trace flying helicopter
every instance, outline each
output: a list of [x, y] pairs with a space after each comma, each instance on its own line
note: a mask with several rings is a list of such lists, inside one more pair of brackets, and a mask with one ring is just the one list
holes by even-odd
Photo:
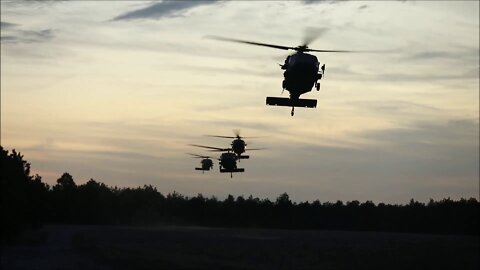
[[243, 172], [246, 170], [243, 168], [238, 168], [237, 165], [236, 160], [237, 162], [237, 157], [235, 153], [228, 151], [229, 152], [222, 153], [219, 159], [220, 168], [220, 172], [223, 173], [230, 173], [231, 178], [233, 177], [232, 173], [237, 172]]
[[[238, 130], [234, 130], [234, 132], [235, 136], [231, 136], [209, 135], [205, 135], [205, 136], [221, 138], [225, 138], [234, 139], [231, 143], [231, 147], [229, 148], [223, 148], [207, 146], [201, 145], [191, 144], [191, 146], [199, 147], [203, 148], [210, 149], [210, 151], [216, 151], [220, 152], [231, 151], [236, 154], [236, 158], [239, 160], [244, 159], [249, 159], [249, 155], [242, 155], [246, 150], [250, 151], [257, 150], [263, 150], [266, 148], [250, 148], [246, 149], [247, 144], [246, 143], [243, 139], [247, 137], [245, 137], [240, 136], [240, 131]], [[259, 137], [249, 137], [248, 138], [261, 138]]]
[[210, 159], [213, 157], [208, 156], [204, 156], [190, 153], [186, 153], [196, 158], [201, 158], [202, 160], [200, 161], [201, 165], [201, 167], [200, 168], [196, 167], [195, 170], [201, 170], [203, 174], [205, 172], [203, 171], [208, 171], [213, 168], [213, 161]]
[[223, 41], [235, 42], [284, 50], [292, 50], [297, 51], [293, 54], [286, 57], [284, 65], [280, 64], [281, 69], [286, 71], [283, 72], [284, 78], [282, 82], [282, 91], [287, 90], [290, 94], [290, 98], [274, 97], [266, 97], [266, 105], [292, 107], [291, 116], [293, 116], [295, 107], [315, 108], [317, 105], [317, 100], [313, 99], [300, 99], [301, 95], [311, 91], [314, 86], [317, 91], [321, 90], [319, 81], [324, 77], [325, 71], [325, 63], [321, 66], [316, 56], [306, 53], [309, 52], [348, 53], [349, 52], [359, 52], [361, 51], [339, 50], [325, 50], [311, 49], [307, 46], [325, 29], [321, 29], [315, 34], [311, 34], [306, 37], [302, 45], [294, 47], [265, 43], [256, 42], [216, 36], [207, 36], [207, 38]]

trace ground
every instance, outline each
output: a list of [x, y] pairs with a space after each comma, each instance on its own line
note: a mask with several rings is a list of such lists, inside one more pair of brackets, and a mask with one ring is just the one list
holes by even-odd
[[2, 246], [1, 261], [1, 269], [170, 269], [479, 269], [479, 236], [414, 234], [373, 232], [317, 231], [250, 229], [214, 228], [178, 226], [135, 227], [128, 226], [47, 225], [38, 233], [45, 236], [43, 241], [6, 246]]

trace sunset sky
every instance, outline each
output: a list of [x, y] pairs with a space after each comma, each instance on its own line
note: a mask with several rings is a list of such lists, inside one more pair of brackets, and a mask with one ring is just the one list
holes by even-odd
[[[165, 194], [175, 191], [188, 196], [201, 194], [222, 199], [229, 194], [273, 199], [286, 191], [294, 201], [372, 200], [376, 202], [406, 203], [412, 198], [418, 200], [479, 197], [479, 2], [346, 1], [208, 1], [204, 2], [98, 1], [1, 1], [1, 146], [20, 151], [47, 183], [54, 185], [63, 172], [70, 172], [78, 185], [94, 178], [110, 186], [129, 187], [152, 185]], [[304, 94], [303, 98], [319, 99], [317, 109], [296, 108], [294, 117], [290, 117], [290, 108], [265, 106], [265, 96], [281, 96], [282, 71], [278, 66], [290, 52], [208, 39], [212, 35], [290, 46], [300, 45], [307, 29], [322, 29], [324, 33], [309, 46], [316, 49], [361, 50], [387, 50], [388, 53], [364, 54], [315, 54], [326, 68], [321, 90]], [[266, 136], [247, 141], [248, 147], [269, 149], [247, 153], [252, 157], [238, 164], [247, 172], [233, 176], [219, 173], [217, 160], [213, 171], [202, 173], [194, 170], [200, 161], [189, 157], [186, 153], [219, 155], [187, 144], [201, 144], [227, 148], [231, 140], [202, 136], [208, 134], [231, 136], [234, 129], [240, 129], [242, 136]]]

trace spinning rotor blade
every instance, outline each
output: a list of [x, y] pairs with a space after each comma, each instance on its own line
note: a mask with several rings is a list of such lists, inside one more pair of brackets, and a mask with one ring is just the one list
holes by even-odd
[[245, 149], [245, 151], [261, 150], [267, 150], [267, 148], [249, 148]]
[[189, 155], [193, 156], [193, 158], [205, 158], [203, 159], [208, 158], [213, 158], [209, 156], [204, 156], [191, 153], [186, 153]]
[[220, 148], [207, 146], [192, 144], [188, 144], [191, 146], [199, 147], [208, 149], [212, 149], [209, 151], [219, 151], [217, 152], [231, 151], [231, 148]]
[[304, 44], [300, 46], [294, 47], [285, 46], [273, 44], [264, 43], [235, 39], [216, 36], [206, 36], [206, 38], [218, 40], [222, 41], [226, 41], [254, 45], [267, 47], [285, 50], [293, 50], [301, 52], [316, 52], [339, 53], [368, 53], [385, 52], [389, 51], [363, 51], [341, 50], [328, 50], [312, 49], [308, 48], [308, 44], [312, 42], [318, 37], [324, 33], [328, 29], [320, 28], [316, 30], [312, 30], [312, 33], [308, 34], [304, 40]]
[[205, 135], [203, 136], [213, 137], [222, 138], [235, 139], [236, 137], [231, 136], [227, 136], [213, 135]]
[[319, 50], [306, 48], [304, 51], [309, 52], [307, 51], [316, 52], [325, 52], [342, 53], [358, 53], [362, 51], [358, 51], [342, 50]]
[[310, 27], [305, 30], [305, 36], [303, 40], [303, 46], [307, 46], [313, 42], [315, 40], [321, 36], [328, 31], [328, 28], [322, 28]]
[[241, 138], [240, 134], [241, 130], [239, 129], [234, 129], [232, 130], [235, 135], [237, 138]]
[[246, 137], [240, 136], [236, 137], [230, 136], [212, 135], [205, 135], [203, 136], [213, 137], [222, 138], [235, 139], [240, 138], [249, 139], [260, 138], [264, 138], [268, 136], [250, 136]]
[[227, 38], [216, 36], [207, 36], [207, 38], [223, 41], [227, 41], [232, 42], [241, 43], [253, 45], [268, 47], [285, 50], [289, 50], [290, 49], [295, 50], [295, 48], [294, 47], [290, 47], [272, 44], [263, 43], [248, 41], [236, 39]]

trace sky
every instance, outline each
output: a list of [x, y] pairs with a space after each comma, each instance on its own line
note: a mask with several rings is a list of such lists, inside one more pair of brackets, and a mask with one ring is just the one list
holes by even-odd
[[[52, 186], [64, 172], [70, 173], [78, 185], [94, 179], [110, 186], [129, 187], [152, 185], [164, 194], [175, 191], [187, 196], [201, 195], [223, 199], [229, 194], [274, 199], [285, 191], [293, 201], [367, 201], [405, 204], [412, 198], [419, 201], [479, 197], [479, 1], [365, 1], [187, 1], [165, 2], [138, 1], [1, 1], [1, 146], [20, 151], [31, 164], [33, 173], [37, 173]], [[279, 66], [290, 52], [281, 50], [219, 41], [205, 38], [211, 35], [291, 46], [300, 45], [307, 32], [313, 29], [324, 33], [310, 44], [310, 48], [345, 50], [384, 50], [388, 52], [347, 54], [321, 53], [315, 54], [326, 67], [320, 90], [305, 94], [302, 98], [318, 99], [317, 109], [296, 108], [294, 117], [290, 117], [290, 108], [265, 106], [265, 96], [281, 96], [282, 71]], [[233, 175], [219, 173], [217, 161], [213, 171], [202, 173], [193, 169], [200, 163], [186, 154], [219, 155], [187, 145], [193, 143], [227, 148], [231, 140], [203, 136], [209, 134], [232, 136], [234, 129], [240, 129], [242, 136], [260, 136], [264, 138], [247, 139], [248, 147], [269, 149], [247, 152], [251, 158], [238, 163], [246, 172]]]

